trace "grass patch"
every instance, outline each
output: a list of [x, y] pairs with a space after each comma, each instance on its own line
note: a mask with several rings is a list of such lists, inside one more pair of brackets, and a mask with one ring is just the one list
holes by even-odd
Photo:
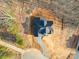
[[16, 43], [20, 45], [23, 45], [23, 40], [21, 36], [17, 34], [16, 35]]
[[16, 37], [16, 41], [17, 45], [21, 48], [25, 48], [26, 46], [26, 45], [23, 38], [22, 39], [21, 35], [17, 34], [15, 35]]
[[8, 51], [10, 50], [5, 47], [1, 46], [0, 47], [0, 59], [9, 59], [15, 54], [11, 51]]

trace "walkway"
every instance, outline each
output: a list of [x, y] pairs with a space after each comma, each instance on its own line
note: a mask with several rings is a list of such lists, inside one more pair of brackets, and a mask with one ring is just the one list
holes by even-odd
[[0, 41], [0, 45], [7, 47], [16, 51], [20, 53], [24, 53], [25, 51], [22, 49], [12, 45], [1, 40]]
[[32, 48], [31, 49], [27, 49], [25, 53], [24, 54], [22, 59], [49, 59], [44, 56], [42, 54], [39, 50]]

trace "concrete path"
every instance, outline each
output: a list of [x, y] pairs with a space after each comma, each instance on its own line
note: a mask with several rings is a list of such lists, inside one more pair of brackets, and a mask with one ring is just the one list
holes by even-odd
[[20, 53], [24, 53], [25, 51], [22, 49], [12, 45], [1, 40], [0, 41], [0, 45], [7, 47], [16, 51]]
[[32, 48], [34, 49], [30, 49], [26, 50], [26, 52], [24, 54], [22, 59], [49, 59], [42, 55], [42, 54], [39, 50]]

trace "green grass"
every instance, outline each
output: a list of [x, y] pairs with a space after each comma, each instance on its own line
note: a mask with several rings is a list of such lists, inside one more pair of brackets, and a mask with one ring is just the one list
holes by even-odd
[[17, 45], [21, 48], [25, 48], [27, 45], [25, 43], [23, 38], [18, 34], [16, 34], [16, 41]]
[[16, 43], [20, 45], [23, 45], [23, 40], [21, 36], [17, 34], [16, 35]]
[[9, 59], [15, 54], [13, 52], [8, 50], [6, 47], [0, 46], [0, 59]]

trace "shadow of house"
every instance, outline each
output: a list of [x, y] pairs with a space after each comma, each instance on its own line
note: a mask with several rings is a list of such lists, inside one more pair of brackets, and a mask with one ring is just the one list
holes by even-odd
[[30, 31], [30, 18], [28, 17], [26, 17], [24, 23], [23, 21], [22, 25], [24, 29], [24, 34], [31, 34], [29, 33]]

